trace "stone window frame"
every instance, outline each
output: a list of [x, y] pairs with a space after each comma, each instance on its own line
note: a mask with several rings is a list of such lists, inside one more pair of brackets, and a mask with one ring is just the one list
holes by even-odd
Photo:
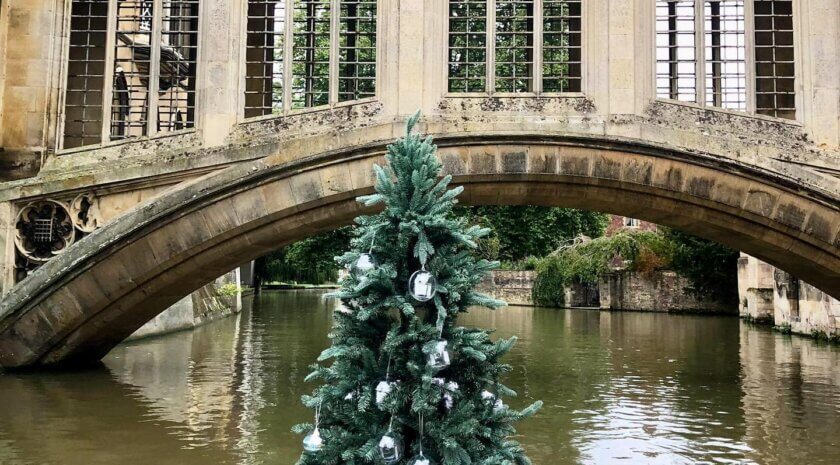
[[444, 35], [444, 52], [443, 69], [444, 97], [466, 98], [477, 97], [565, 97], [577, 98], [584, 97], [588, 91], [587, 66], [589, 48], [588, 44], [590, 32], [587, 22], [589, 15], [589, 0], [579, 0], [580, 8], [580, 31], [576, 31], [580, 37], [580, 62], [578, 63], [580, 75], [575, 77], [579, 82], [580, 91], [550, 92], [543, 91], [543, 12], [544, 0], [533, 0], [533, 17], [532, 46], [533, 54], [532, 69], [540, 72], [532, 72], [533, 90], [525, 92], [502, 92], [496, 91], [496, 68], [495, 64], [496, 54], [496, 12], [497, 0], [486, 0], [485, 31], [486, 36], [485, 77], [485, 90], [474, 92], [461, 92], [449, 90], [450, 38], [450, 0], [444, 0], [443, 12], [445, 16]]
[[[198, 82], [201, 78], [201, 68], [203, 59], [204, 25], [204, 9], [200, 8], [196, 17], [197, 25], [195, 33], [197, 46], [195, 62], [196, 70], [194, 78], [194, 102], [192, 126], [187, 128], [168, 131], [159, 131], [156, 122], [157, 118], [145, 118], [145, 135], [132, 137], [111, 137], [115, 77], [117, 73], [115, 63], [117, 39], [119, 0], [107, 0], [107, 15], [106, 19], [104, 64], [101, 113], [101, 123], [102, 128], [100, 142], [65, 148], [66, 103], [68, 88], [68, 74], [70, 54], [70, 24], [72, 20], [71, 7], [72, 0], [68, 0], [64, 22], [64, 28], [68, 33], [63, 37], [60, 74], [60, 89], [58, 106], [59, 116], [54, 138], [57, 155], [71, 154], [111, 146], [116, 146], [141, 140], [165, 138], [185, 134], [194, 133], [201, 127], [202, 117], [200, 92]], [[149, 75], [147, 115], [157, 114], [161, 98], [158, 91], [160, 84], [160, 53], [163, 35], [163, 4], [171, 4], [174, 0], [149, 0], [152, 5], [152, 28], [149, 63]], [[200, 5], [200, 0], [190, 2]]]
[[657, 6], [667, 0], [650, 0], [653, 4], [652, 26], [651, 30], [653, 53], [651, 74], [653, 81], [653, 94], [656, 101], [687, 106], [742, 116], [744, 115], [756, 118], [798, 126], [802, 124], [804, 111], [801, 92], [802, 66], [802, 57], [799, 34], [803, 31], [800, 23], [801, 13], [801, 2], [791, 0], [793, 28], [792, 32], [794, 56], [794, 96], [795, 102], [793, 119], [769, 115], [757, 112], [756, 98], [757, 76], [756, 66], [755, 23], [754, 0], [744, 0], [744, 25], [746, 108], [741, 110], [727, 108], [706, 103], [706, 53], [705, 7], [707, 0], [676, 0], [678, 1], [694, 1], [694, 43], [693, 48], [695, 52], [695, 97], [693, 101], [680, 100], [659, 95], [658, 78], [657, 36], [659, 32], [656, 24], [658, 19]]
[[238, 113], [240, 122], [248, 122], [265, 120], [356, 105], [378, 101], [381, 95], [383, 82], [384, 36], [384, 22], [385, 0], [375, 0], [376, 10], [376, 27], [374, 92], [372, 96], [351, 100], [341, 100], [340, 89], [340, 53], [342, 48], [341, 41], [341, 5], [343, 0], [329, 0], [330, 8], [330, 18], [328, 96], [328, 102], [322, 105], [294, 108], [292, 90], [294, 62], [287, 61], [287, 57], [294, 57], [294, 23], [293, 18], [295, 5], [300, 0], [286, 0], [283, 36], [282, 107], [280, 111], [262, 115], [246, 116], [247, 100], [246, 96], [247, 90], [248, 71], [247, 66], [248, 32], [248, 0], [243, 0], [243, 19], [240, 33], [241, 43], [240, 78], [245, 86], [239, 90]]

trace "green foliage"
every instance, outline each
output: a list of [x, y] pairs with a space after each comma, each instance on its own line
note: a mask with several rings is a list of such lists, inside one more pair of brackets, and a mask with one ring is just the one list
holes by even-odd
[[671, 245], [659, 232], [623, 230], [614, 235], [597, 238], [589, 242], [561, 250], [540, 261], [537, 266], [537, 275], [532, 292], [533, 301], [540, 305], [560, 306], [564, 304], [564, 289], [573, 282], [588, 283], [596, 283], [600, 275], [610, 271], [610, 265], [615, 260], [622, 260], [630, 270], [646, 272], [667, 268], [671, 254]]
[[533, 300], [540, 305], [562, 305], [564, 288], [574, 282], [595, 283], [600, 275], [609, 271], [610, 263], [617, 259], [621, 259], [629, 270], [645, 273], [669, 269], [687, 278], [691, 286], [688, 290], [700, 297], [737, 304], [737, 252], [716, 243], [666, 228], [657, 231], [623, 230], [612, 236], [596, 238], [590, 242], [555, 253], [540, 261], [537, 266], [537, 276], [532, 293]]
[[311, 284], [323, 284], [337, 281], [337, 274], [339, 267], [334, 258], [348, 249], [352, 227], [344, 227], [335, 230], [310, 237], [297, 242], [271, 253], [259, 259], [255, 265], [255, 271], [260, 282], [297, 282]]
[[[515, 422], [536, 412], [541, 402], [519, 411], [505, 407], [497, 411], [481, 397], [485, 388], [502, 398], [515, 394], [500, 382], [500, 377], [512, 368], [500, 361], [515, 340], [492, 341], [487, 331], [455, 326], [456, 316], [473, 306], [500, 307], [503, 303], [476, 292], [475, 287], [498, 263], [474, 257], [478, 241], [490, 231], [477, 226], [469, 226], [467, 220], [451, 213], [461, 188], [449, 189], [450, 176], [439, 178], [441, 167], [431, 142], [411, 133], [417, 114], [409, 120], [407, 136], [388, 147], [387, 168], [376, 167], [375, 194], [358, 199], [368, 205], [384, 204], [385, 209], [379, 214], [357, 218], [350, 251], [341, 256], [338, 262], [348, 266], [371, 247], [379, 266], [361, 276], [348, 275], [337, 294], [344, 307], [335, 313], [330, 347], [323, 352], [308, 379], [323, 382], [303, 402], [312, 409], [320, 407], [319, 430], [326, 444], [320, 452], [301, 455], [300, 465], [356, 465], [377, 463], [377, 443], [393, 422], [393, 430], [404, 439], [409, 457], [419, 451], [419, 414], [425, 418], [424, 455], [443, 465], [481, 464], [488, 465], [530, 464], [521, 446], [513, 439]], [[406, 289], [410, 275], [423, 266], [437, 277], [436, 296], [425, 303], [415, 301]], [[426, 354], [434, 341], [444, 339], [454, 355], [452, 365], [437, 374], [426, 365]], [[385, 379], [399, 383], [380, 406], [375, 403], [375, 386]], [[435, 379], [457, 383], [451, 411], [443, 405], [444, 387]], [[302, 433], [312, 430], [313, 424], [301, 424], [294, 429]]]
[[508, 270], [536, 270], [541, 260], [539, 257], [529, 256], [523, 259], [515, 261], [510, 261], [502, 262], [499, 269]]
[[470, 221], [491, 229], [491, 237], [497, 237], [499, 244], [498, 260], [516, 262], [531, 256], [542, 257], [556, 249], [562, 244], [580, 235], [595, 237], [602, 236], [610, 217], [603, 213], [565, 208], [534, 206], [481, 206], [458, 209], [460, 213], [468, 216]]
[[737, 261], [740, 253], [715, 242], [696, 237], [678, 230], [663, 228], [663, 234], [668, 241], [673, 244], [673, 254], [671, 258], [671, 268], [678, 273], [686, 277], [691, 283], [691, 292], [698, 296], [712, 298], [721, 302], [737, 304], [738, 300], [737, 289]]
[[222, 296], [230, 297], [235, 296], [242, 290], [239, 285], [235, 283], [226, 283], [221, 285], [216, 286], [217, 292]]

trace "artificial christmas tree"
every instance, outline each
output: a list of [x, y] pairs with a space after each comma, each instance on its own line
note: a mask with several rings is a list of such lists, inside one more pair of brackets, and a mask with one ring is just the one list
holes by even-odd
[[[324, 382], [303, 403], [317, 411], [318, 448], [308, 447], [299, 460], [300, 465], [354, 465], [403, 462], [404, 457], [445, 465], [477, 464], [481, 465], [530, 464], [521, 446], [510, 438], [514, 431], [513, 423], [536, 412], [540, 401], [519, 412], [507, 407], [500, 399], [516, 394], [500, 382], [500, 376], [511, 368], [499, 360], [512, 346], [515, 339], [492, 341], [487, 331], [455, 326], [456, 317], [473, 306], [499, 307], [505, 304], [476, 292], [473, 288], [498, 264], [473, 257], [476, 241], [489, 232], [453, 215], [452, 209], [462, 188], [447, 189], [451, 177], [440, 178], [441, 168], [431, 141], [411, 132], [420, 114], [408, 120], [406, 137], [388, 147], [387, 168], [375, 167], [377, 193], [358, 199], [368, 205], [385, 205], [382, 213], [358, 218], [352, 249], [338, 260], [352, 270], [337, 294], [344, 306], [335, 313], [331, 345], [318, 359], [331, 365], [315, 365], [308, 379]], [[317, 425], [296, 425], [296, 432], [311, 434]]]

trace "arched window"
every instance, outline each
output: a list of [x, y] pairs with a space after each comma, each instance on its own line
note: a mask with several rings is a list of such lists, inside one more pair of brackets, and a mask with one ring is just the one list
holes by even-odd
[[449, 0], [449, 28], [448, 92], [456, 93], [581, 93], [582, 41], [581, 31], [582, 0]]
[[792, 0], [657, 0], [656, 13], [657, 97], [697, 103], [708, 106], [749, 112], [791, 119], [795, 118], [795, 105]]

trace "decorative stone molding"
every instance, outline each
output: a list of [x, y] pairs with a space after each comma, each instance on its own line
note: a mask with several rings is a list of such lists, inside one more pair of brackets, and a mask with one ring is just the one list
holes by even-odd
[[70, 214], [75, 227], [84, 233], [90, 233], [103, 224], [100, 208], [99, 199], [94, 193], [84, 193], [77, 196], [70, 204]]
[[38, 264], [43, 263], [59, 254], [75, 241], [76, 234], [70, 212], [64, 204], [53, 200], [40, 200], [29, 203], [21, 209], [17, 217], [16, 224], [15, 246], [18, 252], [27, 259]]

